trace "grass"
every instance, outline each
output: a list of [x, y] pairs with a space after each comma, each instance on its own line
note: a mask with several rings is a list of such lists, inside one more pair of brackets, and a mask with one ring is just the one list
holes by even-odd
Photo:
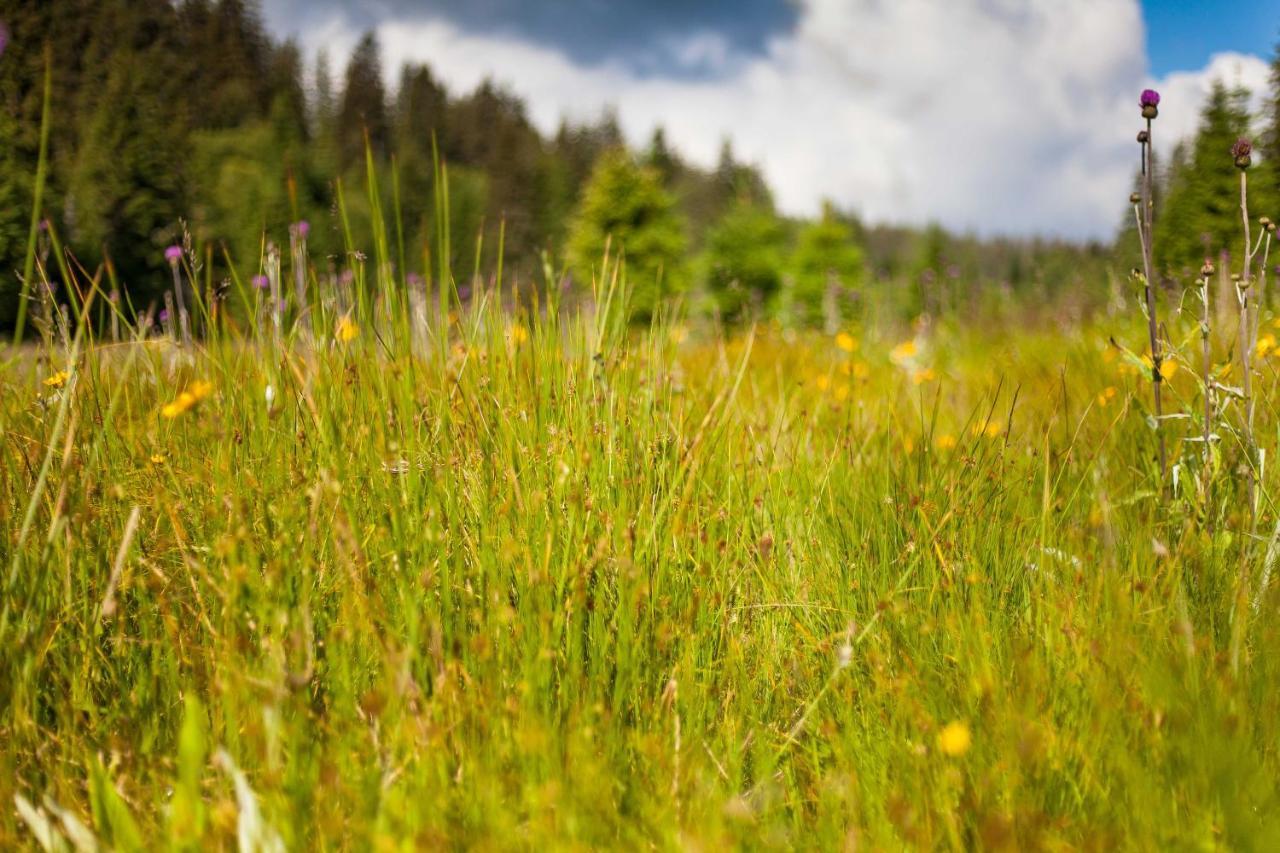
[[[1266, 543], [1242, 540], [1247, 505], [1226, 449], [1210, 507], [1195, 500], [1198, 421], [1166, 428], [1182, 494], [1162, 508], [1144, 375], [1105, 341], [1144, 341], [1138, 318], [998, 332], [938, 323], [910, 345], [868, 326], [836, 339], [764, 326], [732, 334], [670, 322], [628, 331], [615, 308], [504, 306], [493, 292], [448, 315], [390, 298], [370, 281], [339, 342], [220, 331], [187, 350], [161, 339], [93, 343], [85, 326], [71, 343], [15, 353], [0, 371], [0, 521], [5, 533], [0, 678], [0, 847], [89, 837], [120, 849], [203, 846], [491, 847], [1203, 847], [1274, 848], [1280, 841], [1277, 595], [1257, 583]], [[1261, 424], [1275, 424], [1276, 374], [1268, 357], [1255, 390]], [[1166, 382], [1169, 405], [1197, 405], [1194, 370]], [[1190, 315], [1177, 323], [1198, 348], [1199, 323]], [[193, 404], [163, 413], [186, 389]]]

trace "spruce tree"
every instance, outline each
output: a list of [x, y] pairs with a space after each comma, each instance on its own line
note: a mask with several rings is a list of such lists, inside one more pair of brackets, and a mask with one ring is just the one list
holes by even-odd
[[383, 159], [390, 151], [390, 126], [378, 44], [373, 32], [368, 32], [362, 37], [347, 66], [344, 86], [337, 115], [338, 154], [341, 168], [346, 170], [364, 163], [366, 131], [369, 144], [376, 158]]
[[614, 149], [599, 158], [584, 193], [571, 230], [569, 253], [574, 270], [580, 281], [587, 282], [600, 270], [606, 244], [611, 239], [612, 251], [625, 257], [626, 278], [634, 317], [639, 320], [649, 319], [664, 301], [684, 290], [686, 283], [684, 260], [687, 245], [683, 221], [670, 194], [664, 190], [656, 172], [639, 164], [625, 149]]

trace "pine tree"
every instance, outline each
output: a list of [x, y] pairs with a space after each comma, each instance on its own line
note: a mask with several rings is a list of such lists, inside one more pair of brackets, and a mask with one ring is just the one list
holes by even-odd
[[814, 324], [824, 320], [829, 326], [832, 319], [830, 308], [840, 289], [855, 288], [863, 281], [864, 261], [852, 227], [840, 217], [832, 204], [824, 201], [821, 217], [801, 230], [791, 262], [792, 272], [787, 300], [787, 311], [795, 322]]
[[390, 150], [390, 126], [378, 44], [374, 34], [370, 32], [364, 35], [355, 50], [346, 69], [345, 82], [337, 115], [338, 154], [341, 168], [345, 170], [364, 163], [366, 131], [369, 144], [376, 158], [384, 159]]
[[731, 204], [726, 213], [707, 235], [704, 261], [707, 287], [722, 315], [730, 319], [738, 319], [753, 309], [763, 308], [773, 300], [781, 286], [784, 260], [785, 228], [770, 206], [754, 201], [744, 193]]
[[[1240, 88], [1228, 90], [1221, 82], [1215, 82], [1201, 113], [1200, 125], [1188, 158], [1170, 171], [1165, 201], [1155, 224], [1155, 259], [1159, 268], [1184, 281], [1189, 281], [1206, 257], [1215, 257], [1224, 250], [1238, 256], [1241, 239], [1239, 171], [1233, 165], [1230, 149], [1236, 138], [1249, 135], [1248, 92]], [[1254, 211], [1264, 211], [1266, 200], [1259, 185], [1259, 196], [1251, 200]]]
[[641, 166], [625, 149], [614, 149], [599, 158], [586, 188], [571, 231], [569, 254], [576, 274], [581, 281], [588, 281], [600, 268], [607, 241], [611, 238], [612, 249], [625, 258], [627, 284], [631, 292], [631, 307], [637, 320], [649, 319], [666, 299], [683, 291], [686, 284], [686, 273], [683, 262], [687, 244], [682, 220], [671, 195], [663, 189], [657, 174], [651, 169]]

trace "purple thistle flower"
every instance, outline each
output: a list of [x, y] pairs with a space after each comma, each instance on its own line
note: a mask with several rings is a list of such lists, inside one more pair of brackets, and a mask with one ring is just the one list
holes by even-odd
[[259, 274], [261, 275], [256, 275], [251, 279], [251, 283], [255, 288], [262, 289], [268, 288], [269, 284], [269, 280], [267, 276]]
[[472, 295], [472, 286], [465, 284], [458, 288], [458, 297], [460, 301], [465, 302], [469, 301]]
[[1245, 137], [1239, 137], [1230, 150], [1236, 166], [1241, 169], [1247, 169], [1251, 164], [1251, 157], [1252, 145], [1251, 140]]
[[1160, 98], [1159, 93], [1151, 89], [1146, 89], [1141, 92], [1139, 103], [1144, 118], [1153, 119], [1157, 117]]
[[407, 276], [407, 283], [414, 288], [420, 288], [424, 283], [423, 279], [419, 274], [411, 272]]
[[170, 246], [165, 249], [164, 255], [167, 261], [172, 265], [176, 265], [181, 260], [183, 252], [182, 247], [176, 244]]
[[168, 309], [161, 309], [158, 315], [158, 319], [162, 324], [169, 322], [170, 313]]
[[308, 237], [310, 229], [309, 221], [305, 220], [300, 220], [295, 226], [297, 235], [304, 240]]

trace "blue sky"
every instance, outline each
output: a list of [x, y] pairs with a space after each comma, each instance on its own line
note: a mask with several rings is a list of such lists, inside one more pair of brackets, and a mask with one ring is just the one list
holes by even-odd
[[1162, 91], [1157, 137], [1166, 146], [1194, 132], [1205, 95], [1215, 79], [1249, 88], [1257, 106], [1269, 88], [1269, 61], [1280, 32], [1280, 0], [1244, 0], [1240, 3], [1097, 0], [262, 0], [266, 20], [276, 35], [296, 37], [310, 57], [324, 49], [338, 74], [364, 29], [376, 29], [391, 87], [404, 63], [427, 63], [456, 96], [490, 79], [523, 99], [534, 125], [551, 135], [562, 121], [591, 122], [612, 109], [631, 145], [644, 146], [658, 125], [683, 155], [702, 166], [714, 166], [723, 142], [730, 139], [739, 157], [760, 165], [785, 213], [812, 215], [826, 198], [870, 221], [917, 224], [933, 221], [973, 233], [1108, 238], [1124, 213], [1136, 156], [1137, 94], [1148, 86]]
[[1158, 77], [1174, 71], [1201, 68], [1214, 53], [1230, 50], [1270, 57], [1280, 36], [1280, 0], [1253, 0], [1233, 3], [1192, 0], [1149, 0], [1142, 5], [1148, 35], [1147, 44], [1152, 73]]

